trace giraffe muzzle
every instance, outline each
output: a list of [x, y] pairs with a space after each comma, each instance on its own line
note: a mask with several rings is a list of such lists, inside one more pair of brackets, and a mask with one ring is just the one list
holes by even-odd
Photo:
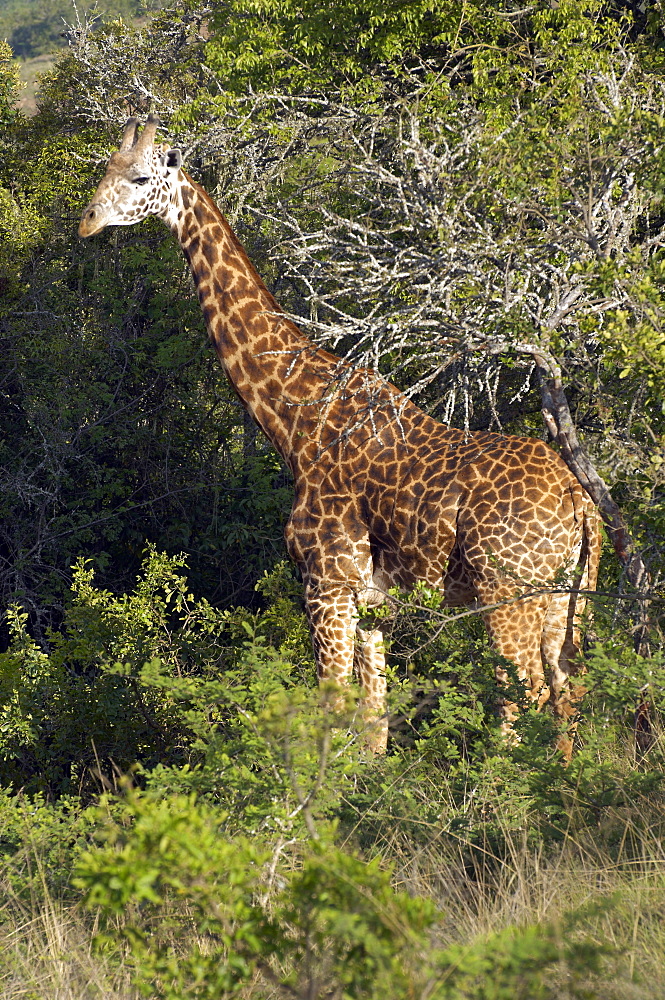
[[87, 206], [82, 215], [78, 231], [80, 237], [89, 237], [101, 231], [107, 224], [110, 213], [107, 207], [99, 203], [92, 203]]

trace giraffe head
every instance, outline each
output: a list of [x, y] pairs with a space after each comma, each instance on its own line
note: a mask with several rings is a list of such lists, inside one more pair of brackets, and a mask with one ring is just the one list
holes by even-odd
[[137, 118], [130, 118], [126, 123], [120, 148], [112, 154], [108, 162], [106, 172], [91, 201], [83, 212], [78, 233], [83, 237], [94, 235], [109, 225], [130, 225], [142, 220], [151, 214], [160, 216], [167, 222], [175, 188], [175, 182], [182, 163], [181, 151], [153, 145], [159, 118], [150, 114], [139, 137]]

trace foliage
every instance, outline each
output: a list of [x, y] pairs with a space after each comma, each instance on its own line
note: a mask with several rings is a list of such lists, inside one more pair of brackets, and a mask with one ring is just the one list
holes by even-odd
[[[84, 734], [94, 732], [96, 755], [89, 776], [117, 792], [82, 814], [71, 796], [48, 808], [43, 799], [5, 796], [5, 875], [14, 895], [84, 889], [90, 904], [106, 915], [98, 942], [107, 958], [130, 963], [136, 984], [161, 996], [225, 994], [258, 979], [301, 997], [324, 990], [350, 996], [411, 996], [414, 982], [442, 997], [559, 996], [559, 974], [566, 970], [569, 996], [595, 996], [592, 979], [601, 975], [604, 946], [573, 929], [590, 923], [589, 910], [478, 934], [474, 941], [433, 948], [429, 937], [444, 916], [421, 895], [395, 891], [396, 868], [445, 844], [463, 853], [467, 879], [484, 884], [500, 878], [505, 866], [515, 863], [516, 840], [524, 836], [531, 848], [593, 836], [621, 869], [644, 863], [639, 816], [662, 815], [662, 753], [654, 747], [648, 771], [627, 767], [615, 754], [621, 726], [595, 728], [595, 711], [579, 725], [582, 746], [567, 769], [552, 751], [553, 730], [546, 716], [526, 714], [520, 728], [521, 742], [509, 750], [497, 741], [487, 716], [468, 710], [479, 680], [461, 669], [460, 633], [436, 638], [438, 656], [450, 655], [431, 671], [430, 695], [439, 696], [433, 711], [412, 722], [417, 740], [383, 761], [367, 762], [345, 719], [322, 711], [314, 689], [304, 618], [293, 601], [294, 582], [284, 563], [260, 584], [269, 604], [265, 612], [215, 611], [206, 601], [193, 601], [180, 561], [150, 551], [133, 593], [117, 597], [95, 587], [91, 570], [81, 563], [75, 573], [74, 602], [48, 656], [28, 640], [20, 614], [14, 616], [15, 643], [2, 660], [5, 756], [12, 740], [30, 749], [40, 777], [55, 773], [66, 749], [78, 766], [85, 757]], [[589, 704], [608, 707], [607, 676], [618, 676], [617, 658], [626, 652], [604, 650]], [[148, 787], [142, 794], [119, 774], [118, 763], [126, 770], [135, 750], [134, 779]], [[626, 687], [614, 692], [614, 712], [625, 703]], [[446, 670], [456, 673], [467, 692], [445, 680]], [[178, 759], [187, 746], [189, 761]]]
[[[113, 914], [141, 904], [141, 923], [124, 927], [137, 969], [138, 982], [149, 993], [171, 998], [189, 992], [197, 996], [226, 996], [251, 979], [257, 967], [270, 982], [281, 982], [299, 996], [332, 989], [347, 995], [378, 995], [376, 990], [392, 981], [397, 989], [406, 987], [404, 953], [433, 921], [434, 909], [426, 903], [392, 891], [388, 875], [375, 863], [366, 864], [329, 846], [312, 849], [269, 910], [258, 902], [266, 856], [245, 840], [227, 841], [219, 834], [219, 815], [189, 799], [173, 798], [163, 804], [139, 798], [130, 799], [126, 808], [133, 821], [127, 834], [117, 826], [108, 831], [111, 846], [81, 855], [76, 883], [86, 889], [88, 902]], [[195, 925], [202, 945], [185, 956], [177, 952], [178, 929], [182, 922]], [[275, 968], [276, 961], [290, 965], [286, 975]], [[164, 923], [163, 910], [171, 902], [171, 920]]]
[[57, 803], [50, 802], [40, 793], [30, 795], [3, 787], [0, 793], [0, 882], [4, 899], [24, 905], [30, 901], [44, 901], [50, 897], [71, 898], [72, 894], [71, 877], [74, 861], [89, 842], [89, 838], [100, 822], [97, 813], [83, 809], [77, 796], [62, 796]]
[[0, 123], [5, 127], [11, 122], [15, 115], [15, 105], [18, 97], [19, 83], [18, 67], [13, 61], [11, 47], [3, 40], [0, 44]]
[[[425, 989], [436, 998], [494, 1000], [559, 996], [549, 981], [559, 963], [567, 970], [569, 997], [596, 996], [584, 986], [589, 974], [598, 970], [608, 949], [570, 935], [576, 915], [569, 915], [563, 925], [532, 925], [441, 950], [432, 950], [427, 937], [438, 916], [431, 902], [394, 890], [379, 857], [368, 863], [325, 842], [309, 847], [268, 908], [265, 902], [265, 872], [269, 858], [246, 840], [224, 840], [218, 827], [224, 816], [187, 798], [173, 797], [165, 804], [133, 795], [126, 802], [125, 821], [131, 824], [106, 827], [106, 846], [81, 855], [75, 882], [85, 890], [88, 905], [101, 907], [103, 914], [136, 914], [123, 928], [139, 986], [146, 995], [175, 999], [185, 993], [198, 997], [231, 995], [257, 976], [289, 996], [381, 997], [387, 989], [394, 998], [407, 998]], [[178, 944], [187, 925], [194, 927], [200, 943], [184, 955]]]
[[641, 704], [648, 704], [659, 720], [665, 711], [665, 665], [660, 651], [647, 658], [624, 648], [615, 641], [596, 646], [590, 651], [588, 671], [590, 687], [593, 693], [593, 701], [587, 709], [607, 726], [631, 723], [633, 714]]
[[[396, 0], [380, 4], [372, 0], [324, 5], [302, 0], [256, 0], [242, 4], [233, 2], [213, 5], [213, 36], [207, 50], [210, 64], [222, 81], [236, 91], [276, 89], [283, 92], [340, 91], [348, 98], [365, 99], [383, 87], [399, 90], [400, 80], [415, 70], [424, 76], [427, 91], [435, 88], [445, 92], [470, 81], [482, 100], [508, 106], [516, 90], [531, 91], [538, 46], [548, 52], [541, 70], [546, 74], [563, 70], [563, 85], [578, 84], [584, 61], [595, 47], [607, 48], [617, 41], [632, 15], [618, 4], [604, 4], [597, 0], [553, 4], [540, 0], [526, 8], [515, 3], [496, 4], [480, 0], [470, 3], [445, 0], [421, 0], [407, 5]], [[641, 28], [658, 33], [656, 11]]]
[[[134, 592], [117, 597], [94, 586], [91, 566], [80, 560], [74, 572], [73, 599], [67, 609], [61, 631], [49, 633], [50, 649], [46, 654], [27, 634], [27, 614], [14, 606], [8, 614], [11, 643], [8, 651], [0, 655], [0, 694], [2, 702], [0, 757], [3, 782], [32, 790], [40, 788], [56, 794], [73, 793], [140, 763], [144, 770], [184, 765], [187, 771], [217, 739], [219, 756], [224, 754], [224, 740], [215, 731], [228, 728], [230, 741], [238, 710], [243, 712], [240, 724], [251, 730], [248, 708], [271, 718], [266, 698], [283, 698], [272, 710], [284, 718], [284, 685], [297, 668], [265, 644], [267, 636], [277, 640], [288, 629], [285, 653], [306, 660], [309, 675], [311, 654], [303, 652], [304, 622], [282, 597], [262, 616], [214, 609], [204, 598], [196, 602], [181, 571], [183, 560], [148, 551]], [[210, 765], [216, 785], [220, 781], [220, 759]], [[247, 653], [238, 648], [240, 635], [247, 641]], [[247, 783], [245, 777], [238, 783], [246, 795]]]
[[[663, 65], [662, 4], [549, 2], [285, 3], [188, 0], [142, 24], [113, 18], [68, 29], [69, 45], [42, 86], [39, 113], [28, 122], [15, 111], [16, 71], [5, 49], [0, 70], [0, 278], [0, 594], [8, 610], [0, 662], [0, 881], [21, 928], [29, 907], [89, 902], [88, 935], [107, 964], [149, 996], [532, 998], [658, 996], [663, 992], [663, 650], [658, 624], [663, 566]], [[340, 709], [335, 690], [318, 690], [298, 579], [283, 559], [281, 529], [290, 500], [289, 475], [244, 417], [211, 357], [179, 249], [156, 223], [105, 233], [85, 245], [73, 238], [77, 218], [129, 113], [159, 112], [163, 139], [182, 145], [192, 174], [222, 203], [269, 288], [310, 333], [359, 363], [375, 365], [445, 421], [542, 435], [538, 356], [561, 368], [581, 437], [623, 506], [653, 572], [651, 654], [638, 656], [630, 648], [635, 604], [610, 556], [605, 558], [588, 639], [586, 686], [572, 762], [564, 767], [551, 714], [530, 710], [513, 670], [510, 697], [524, 705], [514, 746], [498, 738], [496, 664], [476, 616], [443, 609], [439, 594], [423, 587], [378, 612], [389, 646], [391, 745], [386, 759], [367, 759], [355, 690]], [[649, 720], [648, 740], [635, 746], [635, 709]]]
[[[223, 604], [242, 594], [251, 601], [256, 577], [282, 553], [281, 528], [289, 502], [288, 478], [274, 454], [244, 431], [242, 413], [203, 344], [199, 307], [184, 294], [188, 286], [179, 251], [155, 229], [147, 244], [137, 246], [131, 234], [116, 234], [96, 245], [71, 244], [72, 214], [78, 208], [82, 188], [91, 183], [88, 146], [83, 138], [68, 140], [55, 121], [36, 137], [32, 126], [21, 126], [4, 163], [4, 190], [0, 190], [0, 226], [9, 234], [0, 257], [5, 276], [0, 373], [2, 511], [0, 589], [5, 604], [19, 595], [41, 640], [49, 623], [59, 622], [71, 564], [85, 550], [111, 585], [129, 587], [148, 539], [177, 552], [188, 546], [201, 572], [197, 583]], [[11, 178], [21, 169], [21, 189]]]
[[[108, 848], [82, 856], [77, 883], [90, 888], [88, 900], [120, 913], [130, 904], [141, 906], [155, 929], [147, 935], [142, 928], [128, 926], [126, 931], [136, 956], [139, 983], [163, 997], [175, 997], [198, 988], [198, 995], [219, 995], [251, 976], [256, 960], [252, 952], [269, 952], [274, 934], [258, 908], [250, 900], [258, 878], [261, 853], [245, 841], [228, 842], [219, 836], [215, 814], [187, 799], [174, 798], [148, 808], [139, 801], [128, 803], [127, 812], [134, 819], [129, 837], [123, 837]], [[198, 932], [216, 943], [212, 949], [204, 946], [185, 956], [176, 956], [169, 944], [177, 929], [177, 916], [166, 923], [156, 919], [170, 892], [188, 902], [187, 924], [193, 921]], [[122, 836], [122, 827], [110, 833]]]

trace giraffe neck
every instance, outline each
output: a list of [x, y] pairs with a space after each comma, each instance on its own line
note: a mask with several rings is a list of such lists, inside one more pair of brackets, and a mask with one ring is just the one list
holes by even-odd
[[204, 190], [183, 173], [177, 192], [177, 203], [170, 206], [166, 220], [177, 237], [190, 266], [210, 338], [223, 368], [242, 403], [289, 465], [294, 446], [312, 435], [321, 407], [313, 404], [325, 399], [340, 378], [340, 369], [345, 367], [339, 359], [313, 345], [284, 314], [258, 275], [227, 221]]

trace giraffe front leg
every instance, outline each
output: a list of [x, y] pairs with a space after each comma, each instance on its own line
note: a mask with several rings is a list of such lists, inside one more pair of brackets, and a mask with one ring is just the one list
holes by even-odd
[[363, 693], [361, 712], [366, 728], [365, 737], [368, 748], [377, 753], [385, 752], [387, 740], [387, 721], [384, 717], [385, 709], [385, 679], [382, 634], [377, 631], [369, 633], [357, 628], [358, 618], [357, 606], [354, 594], [348, 587], [334, 587], [306, 586], [305, 599], [320, 684], [332, 681], [341, 691], [330, 707], [338, 711], [345, 708], [344, 688], [350, 684], [355, 663]]
[[386, 702], [387, 688], [383, 634], [379, 629], [368, 631], [357, 626], [356, 631], [355, 658], [355, 666], [363, 694], [362, 710], [363, 718], [367, 726], [366, 739], [367, 745], [373, 752], [381, 754], [386, 753], [388, 734], [388, 717], [386, 711]]

